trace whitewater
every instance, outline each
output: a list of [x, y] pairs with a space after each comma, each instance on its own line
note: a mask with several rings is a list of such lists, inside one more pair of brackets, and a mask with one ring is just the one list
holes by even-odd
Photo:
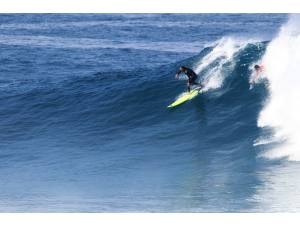
[[266, 101], [266, 105], [260, 115], [258, 122], [258, 126], [263, 127], [271, 127], [275, 129], [275, 132], [270, 141], [278, 143], [276, 147], [266, 153], [266, 157], [286, 157], [291, 160], [300, 160], [300, 141], [300, 134], [299, 130], [300, 120], [299, 113], [300, 108], [299, 101], [300, 93], [298, 85], [299, 80], [300, 44], [300, 34], [299, 25], [300, 17], [296, 15], [292, 15], [287, 24], [281, 27], [279, 34], [271, 42], [268, 46], [266, 53], [262, 59], [262, 63], [267, 67], [266, 77], [269, 81], [268, 88], [270, 92], [270, 96]]

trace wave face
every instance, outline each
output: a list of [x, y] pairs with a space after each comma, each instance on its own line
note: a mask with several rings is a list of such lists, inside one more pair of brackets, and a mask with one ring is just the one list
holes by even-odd
[[[5, 212], [255, 212], [300, 211], [300, 186], [297, 182], [299, 168], [297, 151], [298, 141], [298, 106], [297, 71], [299, 36], [296, 24], [297, 18], [293, 18], [284, 26], [288, 15], [218, 14], [156, 14], [40, 15], [0, 15], [0, 89], [0, 211]], [[199, 74], [201, 82], [205, 85], [204, 93], [179, 107], [170, 110], [166, 107], [185, 90], [185, 81], [174, 80], [174, 75], [181, 65], [191, 67]], [[255, 63], [264, 63], [266, 70], [262, 80], [250, 88], [249, 82]], [[286, 155], [291, 161], [282, 159]]]

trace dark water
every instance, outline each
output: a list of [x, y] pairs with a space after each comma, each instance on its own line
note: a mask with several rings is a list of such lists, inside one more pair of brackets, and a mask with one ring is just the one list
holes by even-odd
[[[285, 184], [297, 177], [298, 165], [284, 160], [269, 160], [257, 156], [262, 149], [253, 144], [263, 131], [257, 127], [257, 117], [268, 95], [266, 84], [262, 83], [249, 91], [249, 77], [251, 73], [251, 65], [262, 57], [269, 42], [289, 16], [280, 14], [87, 14], [0, 14], [0, 212], [230, 212], [299, 211], [300, 202], [286, 195], [294, 190], [295, 184]], [[185, 82], [175, 80], [174, 75], [179, 66], [184, 64], [197, 70], [203, 82], [212, 86], [204, 94], [173, 110], [167, 110], [166, 106], [185, 90]]]

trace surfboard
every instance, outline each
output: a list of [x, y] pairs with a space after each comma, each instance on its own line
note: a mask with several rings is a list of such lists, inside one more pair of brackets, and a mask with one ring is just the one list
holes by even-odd
[[203, 92], [203, 90], [202, 89], [198, 90], [200, 89], [195, 89], [188, 92], [184, 92], [181, 96], [168, 106], [168, 108], [172, 108], [177, 106], [183, 103], [192, 99], [198, 95], [198, 94]]

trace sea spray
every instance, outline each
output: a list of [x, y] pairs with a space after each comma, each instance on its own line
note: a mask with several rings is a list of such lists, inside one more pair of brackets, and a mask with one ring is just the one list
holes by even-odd
[[210, 69], [205, 72], [203, 82], [205, 91], [212, 89], [220, 88], [222, 85], [225, 78], [225, 74], [229, 73], [223, 73], [224, 65], [228, 63], [233, 63], [232, 59], [238, 51], [245, 46], [244, 42], [228, 37], [220, 39], [216, 42], [215, 46], [212, 51], [203, 58], [200, 62], [196, 64], [195, 68], [195, 72], [199, 74], [208, 68]]

